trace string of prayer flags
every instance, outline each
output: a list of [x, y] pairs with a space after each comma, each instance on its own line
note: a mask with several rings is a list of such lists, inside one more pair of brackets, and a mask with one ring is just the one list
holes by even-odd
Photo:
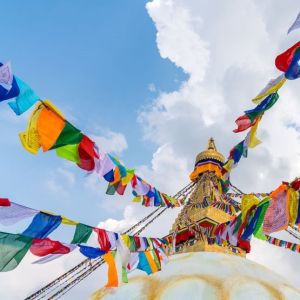
[[20, 115], [26, 111], [40, 99], [31, 88], [24, 82], [18, 78], [13, 75], [10, 62], [5, 64], [0, 63], [0, 102], [6, 100], [16, 98], [8, 103], [12, 110], [18, 115]]
[[257, 122], [258, 118], [259, 117], [263, 115], [265, 111], [269, 110], [277, 101], [279, 97], [278, 93], [276, 92], [269, 95], [259, 104], [253, 109], [245, 111], [245, 115], [244, 115], [240, 117], [235, 121], [238, 127], [237, 129], [233, 130], [236, 133], [243, 131], [253, 126]]
[[102, 153], [100, 158], [99, 151], [97, 145], [88, 137], [66, 120], [60, 111], [48, 100], [44, 100], [37, 104], [30, 117], [26, 131], [19, 134], [21, 143], [26, 150], [33, 154], [37, 154], [41, 147], [44, 151], [55, 150], [58, 156], [75, 163], [81, 168], [89, 172], [94, 171], [100, 176], [109, 182], [106, 193], [113, 196], [116, 192], [120, 195], [124, 195], [127, 186], [130, 182], [135, 196], [144, 196], [141, 202], [143, 206], [163, 206], [172, 207], [182, 205], [179, 201], [160, 192], [145, 181], [136, 175], [133, 169], [127, 169], [121, 161], [115, 157], [107, 153]]
[[288, 249], [294, 252], [300, 253], [300, 245], [295, 243], [290, 242], [279, 239], [274, 237], [268, 236], [266, 241], [271, 244], [279, 247]]

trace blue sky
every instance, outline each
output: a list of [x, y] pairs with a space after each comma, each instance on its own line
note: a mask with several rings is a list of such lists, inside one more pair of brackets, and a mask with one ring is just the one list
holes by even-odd
[[[143, 140], [142, 132], [137, 123], [138, 112], [143, 106], [147, 106], [155, 97], [159, 91], [170, 91], [177, 88], [186, 76], [180, 68], [176, 68], [169, 60], [160, 58], [155, 41], [156, 29], [145, 8], [146, 1], [128, 1], [84, 1], [6, 1], [1, 4], [1, 10], [6, 12], [1, 18], [0, 23], [3, 29], [2, 38], [5, 42], [1, 46], [1, 62], [11, 61], [15, 73], [32, 87], [40, 97], [52, 100], [78, 128], [89, 134], [102, 135], [109, 131], [122, 133], [127, 138], [128, 148], [122, 155], [123, 160], [129, 167], [149, 163], [154, 145]], [[76, 184], [65, 185], [66, 195], [51, 193], [45, 186], [46, 179], [58, 177], [55, 170], [64, 166], [63, 162], [52, 153], [40, 154], [36, 157], [24, 151], [18, 141], [17, 133], [25, 128], [26, 122], [14, 116], [5, 103], [1, 103], [1, 109], [10, 120], [1, 126], [2, 137], [0, 162], [2, 171], [2, 196], [8, 196], [14, 201], [42, 209], [49, 209], [94, 224], [109, 215], [97, 206], [104, 196], [106, 187], [98, 185], [103, 192], [103, 197], [88, 192], [84, 186], [85, 180], [83, 172], [75, 167], [71, 169], [76, 177]], [[122, 211], [109, 211], [115, 218]], [[149, 84], [155, 85], [155, 91], [149, 91]]]

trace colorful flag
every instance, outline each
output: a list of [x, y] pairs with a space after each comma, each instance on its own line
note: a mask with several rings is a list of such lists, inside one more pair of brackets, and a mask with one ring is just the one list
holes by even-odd
[[21, 115], [22, 114], [34, 105], [39, 99], [39, 98], [31, 88], [24, 82], [18, 78], [16, 78], [16, 81], [20, 91], [17, 97], [12, 101], [8, 103], [11, 108], [17, 115]]
[[62, 220], [61, 216], [50, 215], [42, 212], [38, 212], [40, 213], [36, 214], [31, 223], [25, 230], [22, 234], [26, 236], [37, 238], [45, 238], [52, 232], [61, 224], [61, 220]]
[[0, 224], [7, 226], [15, 224], [18, 222], [27, 218], [33, 217], [39, 213], [39, 211], [29, 208], [23, 206], [12, 202], [9, 206], [0, 206]]
[[28, 251], [31, 245], [33, 238], [24, 236], [17, 234], [12, 234], [8, 233], [0, 232], [0, 272], [10, 271], [16, 268], [22, 260]]
[[277, 56], [275, 60], [275, 64], [278, 70], [279, 69], [281, 71], [286, 72], [288, 69], [294, 56], [296, 49], [300, 47], [300, 41], [298, 42], [284, 52]]
[[102, 256], [104, 257], [103, 258], [108, 265], [108, 282], [105, 286], [109, 288], [113, 287], [117, 287], [118, 285], [118, 278], [117, 269], [116, 267], [114, 255], [112, 251], [111, 251]]
[[285, 77], [290, 80], [293, 80], [298, 78], [299, 76], [300, 78], [300, 46], [299, 49], [298, 47], [294, 53], [292, 60], [288, 68], [285, 73]]
[[38, 238], [34, 238], [30, 247], [30, 250], [32, 254], [42, 257], [51, 254], [66, 254], [70, 252], [70, 248], [64, 245], [58, 241], [54, 241], [48, 238], [44, 238], [42, 239]]
[[71, 244], [75, 244], [86, 243], [90, 237], [93, 231], [93, 228], [87, 225], [79, 223], [79, 224], [76, 225], [76, 228], [73, 239], [72, 238]]
[[97, 233], [98, 240], [100, 247], [100, 249], [106, 251], [104, 252], [108, 252], [111, 248], [111, 247], [108, 236], [106, 232], [106, 230], [99, 228], [93, 228], [93, 231]]
[[287, 185], [283, 184], [270, 194], [271, 201], [266, 213], [263, 225], [263, 234], [270, 234], [273, 232], [279, 231], [288, 228], [289, 219], [287, 201]]
[[270, 80], [263, 90], [261, 90], [259, 94], [251, 101], [255, 103], [256, 104], [260, 104], [262, 100], [271, 94], [277, 92], [283, 85], [286, 81], [285, 75], [283, 74], [282, 74], [277, 77], [278, 78], [272, 79]]
[[8, 62], [4, 64], [0, 64], [0, 84], [3, 84], [11, 86], [13, 82], [13, 75], [10, 62]]
[[79, 245], [80, 249], [80, 252], [85, 256], [91, 259], [94, 259], [101, 256], [106, 253], [106, 252], [102, 250], [99, 248], [91, 247], [89, 246]]

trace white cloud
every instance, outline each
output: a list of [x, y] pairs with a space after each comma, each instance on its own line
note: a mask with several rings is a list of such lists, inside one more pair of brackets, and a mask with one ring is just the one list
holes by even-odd
[[[144, 129], [145, 138], [156, 144], [158, 149], [153, 156], [152, 164], [147, 175], [155, 179], [157, 174], [165, 173], [163, 182], [175, 182], [174, 189], [178, 181], [183, 183], [182, 174], [188, 174], [187, 169], [192, 170], [195, 154], [205, 146], [209, 136], [214, 136], [221, 151], [226, 155], [231, 147], [243, 138], [244, 134], [236, 135], [231, 132], [234, 127], [234, 120], [246, 109], [254, 107], [250, 101], [265, 84], [279, 73], [275, 68], [274, 61], [276, 54], [295, 41], [284, 35], [288, 25], [280, 18], [283, 7], [278, 1], [273, 2], [267, 1], [263, 3], [249, 0], [241, 2], [236, 0], [216, 2], [172, 0], [167, 1], [155, 0], [147, 4], [147, 9], [157, 28], [157, 45], [162, 57], [170, 59], [173, 63], [185, 70], [190, 76], [177, 91], [170, 93], [161, 93], [148, 109], [140, 113], [139, 120]], [[238, 168], [232, 172], [232, 181], [245, 191], [269, 191], [277, 186], [281, 180], [290, 180], [299, 174], [300, 158], [299, 151], [300, 147], [299, 132], [287, 124], [292, 122], [296, 124], [300, 111], [297, 96], [300, 91], [299, 83], [287, 82], [280, 92], [281, 97], [278, 103], [263, 118], [259, 132], [263, 144], [257, 148], [249, 151], [249, 158], [242, 160]], [[292, 267], [297, 260], [293, 253], [254, 241], [253, 246], [254, 250], [250, 258], [268, 266], [283, 275], [294, 274], [294, 284], [299, 284], [299, 271]], [[298, 8], [295, 2], [284, 3], [286, 17], [292, 15]], [[177, 169], [172, 168], [172, 160]], [[170, 173], [165, 172], [170, 167]]]
[[121, 133], [115, 132], [108, 130], [102, 135], [91, 135], [91, 139], [95, 141], [101, 148], [101, 150], [108, 152], [112, 152], [117, 154], [121, 154], [122, 152], [128, 148], [127, 140], [126, 140], [125, 136]]

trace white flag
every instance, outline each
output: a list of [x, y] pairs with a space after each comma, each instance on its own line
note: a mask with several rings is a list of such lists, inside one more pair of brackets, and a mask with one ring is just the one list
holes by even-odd
[[295, 21], [294, 22], [288, 30], [287, 34], [288, 34], [292, 31], [299, 28], [300, 26], [300, 13], [298, 13], [298, 14]]

